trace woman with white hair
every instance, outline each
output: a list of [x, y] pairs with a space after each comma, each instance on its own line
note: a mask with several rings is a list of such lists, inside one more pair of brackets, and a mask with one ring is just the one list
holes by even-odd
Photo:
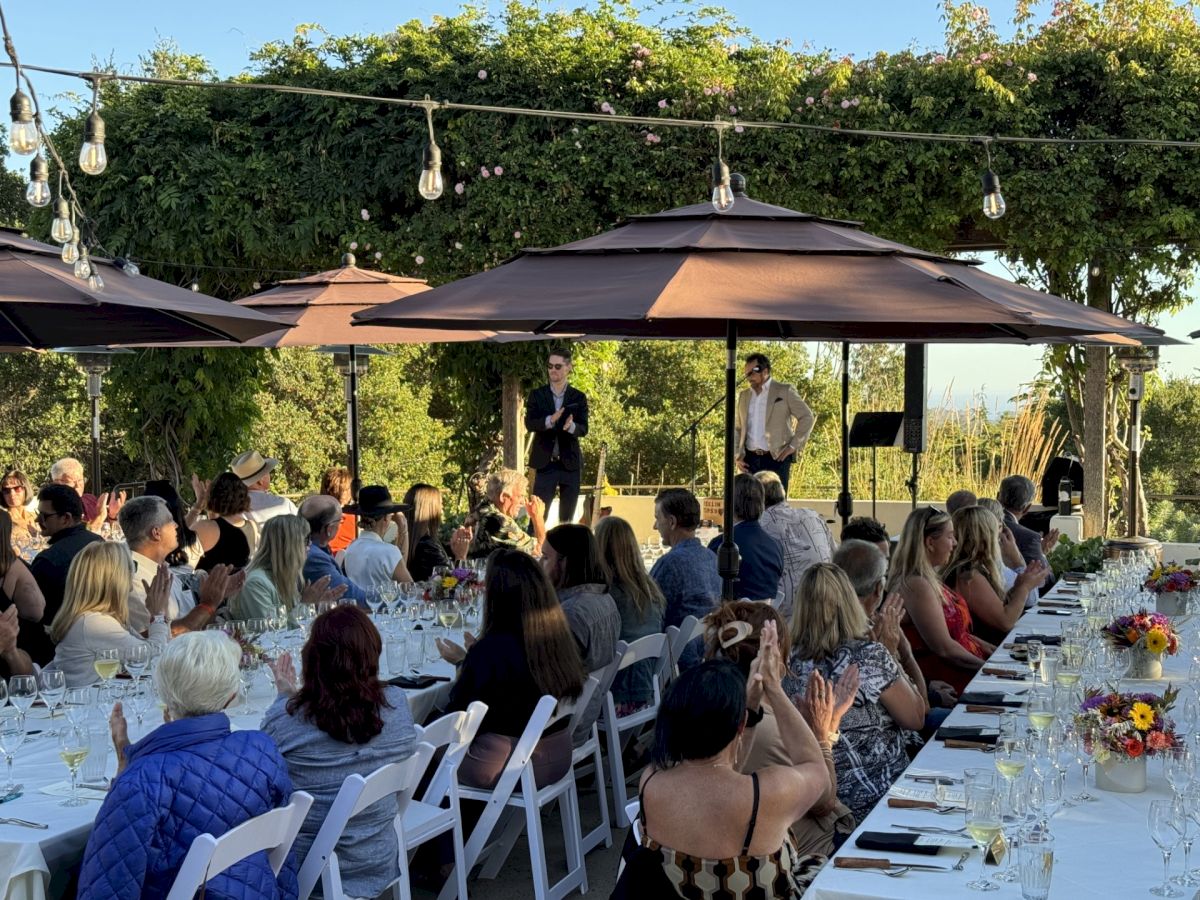
[[[78, 896], [82, 900], [105, 898], [165, 897], [194, 838], [202, 833], [221, 835], [244, 822], [287, 803], [293, 790], [285, 763], [271, 738], [257, 730], [232, 731], [224, 708], [238, 695], [241, 648], [223, 633], [206, 631], [183, 634], [166, 646], [154, 675], [155, 687], [165, 706], [164, 725], [130, 746], [121, 704], [114, 705], [110, 723], [118, 760], [118, 775], [99, 811], [84, 854]], [[295, 857], [290, 854], [277, 879], [263, 851], [210, 878], [204, 891], [208, 898], [294, 898], [297, 893]]]
[[50, 636], [56, 645], [54, 661], [64, 673], [68, 688], [83, 687], [99, 680], [93, 664], [97, 654], [101, 650], [122, 650], [148, 643], [156, 648], [162, 648], [169, 640], [170, 630], [165, 617], [170, 598], [170, 574], [164, 567], [146, 587], [145, 604], [151, 618], [146, 639], [132, 631], [129, 625], [129, 606], [133, 561], [127, 546], [123, 543], [98, 541], [87, 545], [72, 561], [67, 577], [63, 604], [51, 623]]

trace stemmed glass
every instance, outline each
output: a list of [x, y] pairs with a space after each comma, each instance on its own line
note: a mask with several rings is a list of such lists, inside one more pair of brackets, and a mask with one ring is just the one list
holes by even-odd
[[4, 794], [13, 793], [17, 788], [13, 776], [14, 757], [17, 751], [26, 739], [26, 722], [24, 713], [18, 707], [12, 706], [0, 707], [0, 754], [4, 755], [7, 765], [7, 782], [3, 789]]
[[110, 682], [119, 673], [121, 666], [120, 651], [114, 648], [97, 650], [94, 654], [93, 667], [103, 684], [103, 691], [107, 701], [112, 699], [109, 689]]
[[979, 790], [967, 796], [966, 824], [967, 832], [978, 845], [981, 853], [981, 862], [978, 877], [965, 885], [968, 889], [985, 892], [998, 890], [998, 886], [986, 877], [985, 872], [987, 849], [991, 843], [1001, 831], [1001, 803], [999, 793]]
[[1183, 826], [1180, 820], [1182, 809], [1174, 800], [1152, 800], [1148, 810], [1148, 826], [1151, 837], [1162, 853], [1164, 861], [1164, 879], [1162, 884], [1150, 889], [1150, 893], [1162, 897], [1182, 897], [1184, 892], [1172, 887], [1169, 878], [1170, 856], [1182, 839]]
[[1039, 736], [1043, 734], [1055, 723], [1055, 695], [1049, 691], [1035, 688], [1030, 692], [1028, 701], [1027, 712], [1031, 726]]
[[151, 655], [151, 646], [147, 643], [140, 643], [124, 649], [122, 655], [125, 668], [133, 678], [133, 691], [135, 695], [139, 693], [141, 685], [141, 679], [150, 664]]
[[65, 697], [66, 691], [65, 673], [59, 669], [49, 667], [41, 670], [38, 676], [40, 693], [49, 708], [50, 717], [54, 718]]
[[1085, 729], [1075, 731], [1073, 742], [1076, 761], [1082, 766], [1083, 782], [1080, 792], [1070, 799], [1076, 802], [1083, 802], [1092, 801], [1096, 799], [1087, 792], [1088, 776], [1088, 771], [1092, 761], [1092, 744], [1094, 737]]
[[1196, 755], [1183, 744], [1164, 751], [1163, 758], [1164, 775], [1176, 796], [1180, 796], [1192, 781], [1196, 773]]
[[1200, 792], [1194, 784], [1184, 785], [1183, 791], [1177, 794], [1175, 800], [1181, 824], [1182, 841], [1184, 849], [1184, 864], [1182, 873], [1171, 878], [1172, 883], [1184, 886], [1193, 886], [1200, 885], [1200, 880], [1190, 868], [1190, 855], [1192, 846], [1200, 832], [1200, 823], [1197, 819], [1198, 810], [1196, 805], [1200, 800]]
[[59, 739], [59, 752], [60, 756], [69, 769], [71, 778], [71, 796], [66, 800], [62, 801], [59, 805], [67, 807], [76, 807], [85, 805], [86, 801], [78, 796], [77, 777], [78, 771], [84, 760], [88, 756], [90, 748], [90, 736], [86, 729], [73, 727], [67, 727], [61, 731]]
[[1016, 782], [1025, 770], [1028, 760], [1028, 751], [1026, 743], [1022, 739], [1006, 738], [1002, 737], [997, 743], [993, 758], [996, 769], [1006, 783], [1007, 804], [1011, 805]]
[[1036, 685], [1038, 680], [1043, 652], [1044, 647], [1041, 641], [1037, 640], [1030, 640], [1025, 644], [1027, 655], [1026, 660], [1031, 672], [1031, 678]]
[[292, 616], [300, 630], [302, 640], [308, 635], [311, 625], [317, 614], [315, 607], [311, 604], [303, 603], [297, 603], [292, 610]]
[[9, 678], [8, 687], [9, 699], [13, 706], [19, 708], [22, 713], [26, 715], [38, 697], [38, 687], [36, 675], [14, 675]]

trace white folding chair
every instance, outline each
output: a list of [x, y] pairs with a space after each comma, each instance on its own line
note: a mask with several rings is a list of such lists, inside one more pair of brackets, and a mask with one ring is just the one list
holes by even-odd
[[219, 837], [207, 833], [196, 836], [183, 861], [167, 896], [167, 900], [192, 900], [208, 880], [239, 862], [261, 851], [267, 851], [269, 864], [277, 877], [299, 830], [313, 802], [313, 797], [306, 792], [298, 791], [292, 794], [288, 805], [250, 819]]
[[695, 638], [703, 634], [704, 624], [702, 620], [693, 615], [688, 615], [681, 622], [679, 626], [669, 626], [666, 630], [670, 651], [670, 672], [672, 678], [678, 675], [679, 671], [678, 664], [684, 650], [688, 643]]
[[635, 799], [626, 804], [624, 809], [626, 817], [631, 824], [634, 839], [637, 844], [641, 845], [641, 833], [639, 817], [640, 809], [640, 801]]
[[607, 693], [599, 728], [605, 733], [612, 786], [616, 826], [622, 828], [629, 824], [625, 817], [624, 808], [628, 800], [623, 754], [626, 743], [645, 725], [656, 720], [661, 699], [661, 683], [664, 672], [671, 661], [667, 634], [653, 634], [629, 643], [618, 665], [618, 672], [643, 661], [652, 661], [653, 697], [646, 707], [623, 716], [618, 716], [612, 690]]
[[[558, 900], [576, 889], [587, 892], [587, 876], [582, 854], [578, 804], [573, 767], [558, 782], [538, 788], [531, 761], [534, 750], [548, 728], [574, 713], [574, 703], [561, 703], [547, 694], [540, 699], [494, 788], [487, 790], [460, 785], [460, 798], [485, 802], [486, 806], [465, 845], [466, 869], [482, 862], [481, 877], [495, 878], [523, 829], [527, 832], [536, 900]], [[555, 885], [549, 885], [540, 810], [554, 801], [559, 802], [568, 871]], [[449, 900], [456, 888], [456, 879], [447, 881], [439, 895], [439, 900]], [[489, 841], [506, 812], [512, 812], [495, 840]], [[524, 818], [517, 814], [523, 809]]]
[[[579, 774], [594, 774], [601, 820], [598, 826], [581, 838], [582, 851], [585, 855], [597, 846], [611, 847], [612, 841], [611, 828], [600, 743], [597, 725], [599, 719], [593, 719], [588, 728], [588, 738], [573, 749], [572, 766], [576, 771], [577, 793]], [[581, 720], [593, 697], [607, 691], [615, 675], [623, 643], [619, 642], [613, 661], [610, 665], [590, 675], [576, 704], [576, 710], [570, 728], [573, 733], [584, 724]]]
[[[413, 796], [433, 754], [433, 746], [419, 742], [412, 756], [398, 763], [386, 764], [365, 777], [354, 773], [346, 777], [300, 868], [298, 900], [307, 900], [319, 880], [325, 900], [343, 900], [344, 895], [336, 846], [351, 819], [373, 804], [393, 794], [401, 816]], [[400, 875], [395, 884], [399, 884], [401, 894], [407, 896], [408, 887], [407, 866], [401, 864]]]
[[[467, 872], [464, 862], [464, 845], [458, 783], [458, 769], [486, 714], [487, 704], [475, 700], [466, 710], [445, 715], [423, 729], [418, 726], [418, 740], [445, 751], [422, 797], [410, 801], [397, 827], [400, 844], [400, 861], [402, 872], [407, 873], [407, 864], [416, 848], [443, 833], [451, 832], [453, 845], [457, 894], [460, 900], [467, 900], [466, 882]], [[407, 888], [407, 877], [398, 882], [401, 900], [409, 900], [410, 894]]]

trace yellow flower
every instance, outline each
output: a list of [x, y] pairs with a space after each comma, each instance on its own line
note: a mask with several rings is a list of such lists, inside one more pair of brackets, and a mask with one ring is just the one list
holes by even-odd
[[457, 586], [457, 579], [448, 575], [443, 577], [441, 585], [444, 589], [451, 589]]
[[1145, 648], [1152, 653], [1161, 653], [1166, 649], [1168, 642], [1167, 636], [1161, 629], [1155, 628], [1147, 631], [1145, 637]]
[[1135, 727], [1140, 730], [1145, 731], [1152, 727], [1154, 719], [1154, 711], [1146, 702], [1137, 702], [1133, 704], [1130, 713], [1130, 717]]

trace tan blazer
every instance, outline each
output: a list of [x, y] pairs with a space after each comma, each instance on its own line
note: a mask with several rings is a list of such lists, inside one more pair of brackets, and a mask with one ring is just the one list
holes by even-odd
[[[769, 450], [775, 456], [788, 446], [792, 446], [799, 455], [814, 427], [815, 418], [810, 408], [799, 396], [793, 386], [772, 380], [768, 388], [765, 430]], [[747, 387], [738, 396], [735, 429], [735, 456], [739, 461], [745, 457], [748, 422], [748, 412], [752, 389]], [[794, 430], [791, 424], [795, 419]]]

